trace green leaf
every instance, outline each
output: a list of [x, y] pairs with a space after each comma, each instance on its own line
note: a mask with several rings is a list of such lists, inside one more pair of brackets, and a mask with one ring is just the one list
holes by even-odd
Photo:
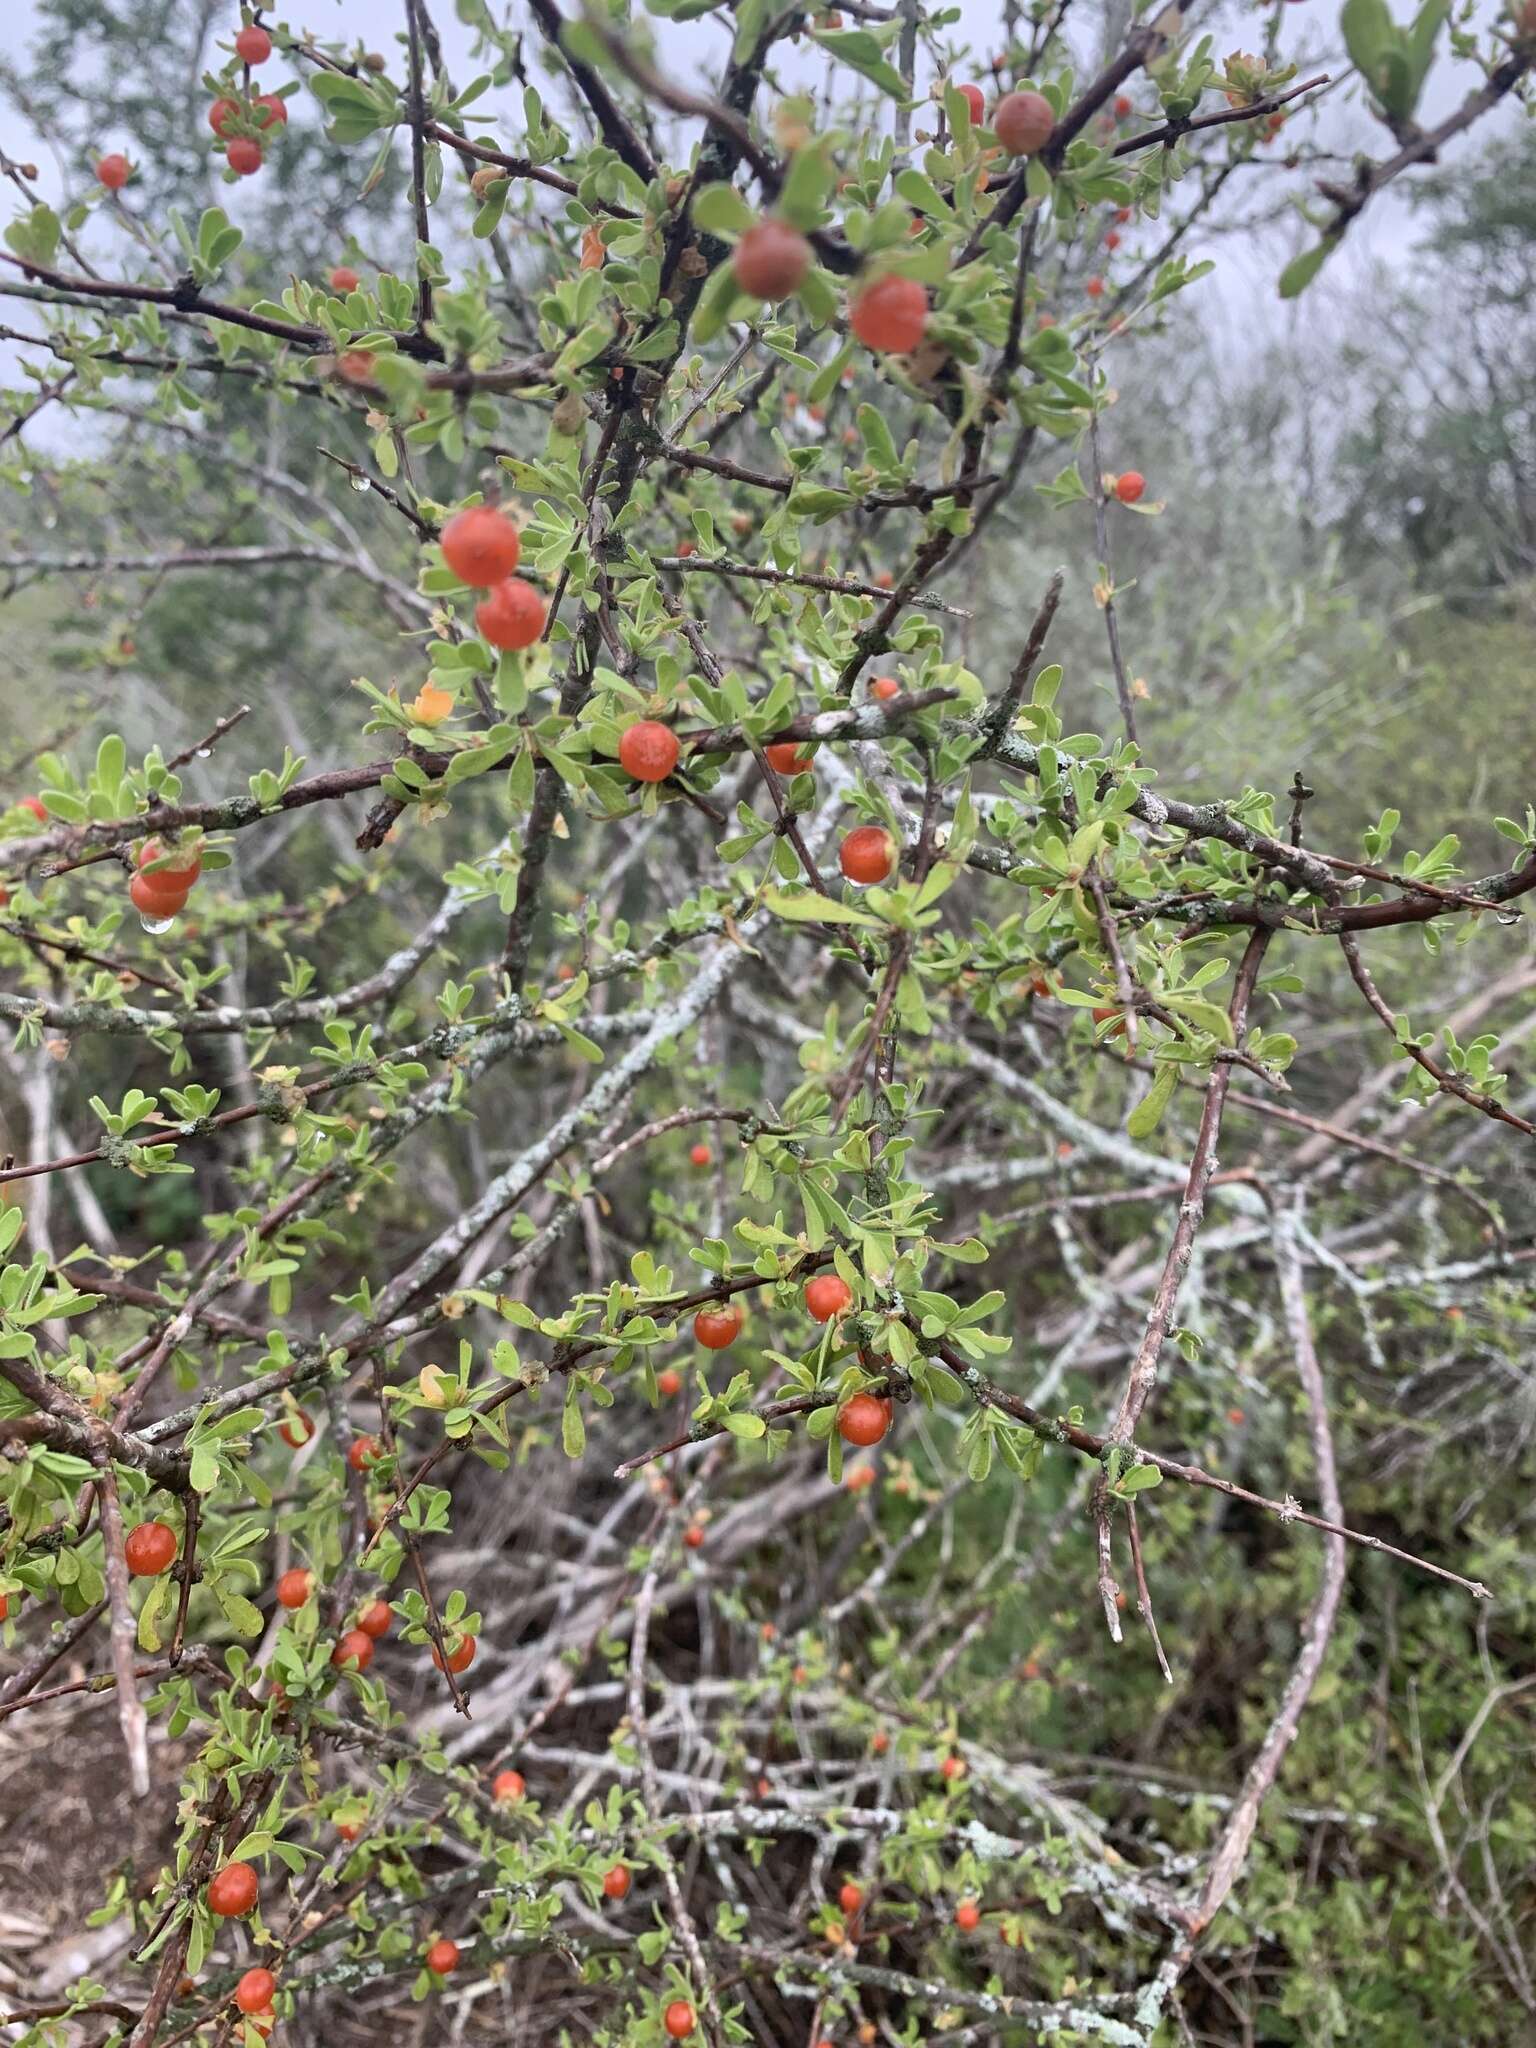
[[700, 229], [717, 234], [741, 234], [752, 224], [755, 217], [745, 197], [728, 183], [714, 183], [701, 187], [694, 197], [691, 210], [694, 222]]
[[849, 903], [808, 891], [790, 894], [775, 888], [769, 888], [763, 891], [762, 904], [771, 914], [790, 921], [856, 925], [879, 929], [883, 922], [871, 913]]
[[909, 99], [908, 84], [886, 59], [880, 42], [871, 31], [860, 29], [852, 30], [813, 32], [812, 40], [840, 61], [847, 64], [900, 103]]
[[1126, 1125], [1128, 1135], [1137, 1139], [1148, 1137], [1158, 1128], [1177, 1082], [1177, 1069], [1173, 1064], [1165, 1063], [1159, 1066], [1149, 1090], [1131, 1112]]
[[1320, 242], [1291, 261], [1282, 272], [1279, 282], [1279, 295], [1284, 299], [1291, 299], [1299, 296], [1312, 282], [1337, 246], [1337, 237], [1325, 236]]

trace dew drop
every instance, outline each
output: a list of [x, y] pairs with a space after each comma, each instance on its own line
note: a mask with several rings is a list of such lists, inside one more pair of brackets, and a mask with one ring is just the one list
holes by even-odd
[[174, 917], [155, 918], [141, 915], [140, 922], [144, 933], [157, 937], [173, 928], [175, 921]]
[[207, 759], [212, 757], [213, 749], [207, 746], [196, 749], [196, 758], [203, 759]]
[[45, 529], [51, 531], [57, 526], [57, 517], [53, 512], [45, 513], [42, 523]]
[[371, 481], [366, 475], [359, 473], [353, 473], [349, 478], [349, 485], [352, 490], [360, 494], [366, 494], [371, 488]]
[[1513, 926], [1522, 922], [1522, 914], [1518, 909], [1505, 908], [1495, 911], [1496, 922], [1502, 926]]

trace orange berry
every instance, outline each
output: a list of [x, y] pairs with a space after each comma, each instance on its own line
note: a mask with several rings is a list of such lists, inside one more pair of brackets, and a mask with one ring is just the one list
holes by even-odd
[[621, 1901], [628, 1895], [632, 1884], [632, 1874], [628, 1866], [618, 1862], [605, 1872], [602, 1881], [602, 1893], [608, 1900]]
[[839, 866], [846, 879], [861, 885], [871, 885], [889, 880], [896, 861], [896, 843], [890, 832], [881, 826], [866, 826], [853, 829], [843, 840], [839, 854]]
[[705, 1532], [702, 1526], [698, 1524], [692, 1524], [684, 1531], [683, 1540], [684, 1546], [692, 1550], [697, 1550], [703, 1546], [705, 1539]]
[[361, 1473], [377, 1462], [383, 1454], [378, 1440], [368, 1434], [352, 1439], [347, 1452], [347, 1463], [352, 1470]]
[[1090, 298], [1096, 300], [1103, 295], [1104, 285], [1102, 278], [1096, 276], [1090, 278], [1085, 285], [1085, 291]]
[[660, 783], [673, 773], [679, 759], [680, 747], [676, 734], [667, 726], [656, 720], [642, 720], [628, 727], [619, 739], [619, 763], [633, 779], [647, 783]]
[[696, 2017], [693, 2006], [685, 2000], [674, 2000], [666, 2007], [663, 2019], [665, 2032], [673, 2040], [686, 2040], [695, 2031]]
[[242, 28], [234, 38], [235, 51], [245, 64], [252, 67], [261, 65], [270, 57], [273, 45], [269, 33], [262, 27], [252, 24]]
[[359, 274], [349, 266], [339, 265], [334, 267], [329, 274], [329, 283], [333, 291], [340, 293], [348, 293], [356, 289], [360, 282]]
[[737, 284], [744, 293], [761, 300], [779, 301], [793, 294], [802, 283], [811, 264], [811, 246], [803, 235], [786, 223], [770, 218], [758, 221], [744, 232], [733, 253], [732, 266]]
[[860, 1911], [864, 1903], [864, 1894], [861, 1886], [851, 1880], [843, 1882], [838, 1895], [839, 1907], [846, 1917], [851, 1918]]
[[239, 176], [249, 176], [260, 170], [264, 159], [261, 145], [252, 138], [236, 137], [228, 142], [225, 153], [227, 165]]
[[209, 1908], [216, 1916], [225, 1918], [244, 1917], [254, 1908], [259, 1894], [258, 1874], [250, 1863], [238, 1861], [226, 1864], [215, 1875], [207, 1887], [206, 1898]]
[[311, 1571], [303, 1568], [293, 1568], [283, 1573], [276, 1583], [276, 1598], [281, 1606], [289, 1610], [298, 1610], [308, 1601], [315, 1577]]
[[170, 874], [157, 871], [149, 873], [136, 873], [131, 879], [129, 886], [130, 901], [143, 918], [161, 920], [174, 917], [185, 907], [190, 887], [183, 886]]
[[824, 1323], [841, 1314], [849, 1307], [853, 1299], [852, 1290], [839, 1274], [819, 1274], [805, 1284], [804, 1298], [807, 1311], [816, 1322]]
[[129, 1573], [135, 1576], [156, 1577], [164, 1574], [178, 1555], [178, 1540], [172, 1528], [161, 1521], [146, 1521], [128, 1532], [124, 1544], [124, 1553]]
[[445, 563], [455, 576], [470, 586], [488, 590], [513, 574], [520, 560], [521, 544], [517, 528], [500, 510], [487, 504], [465, 509], [447, 522], [442, 531], [440, 543]]
[[868, 691], [870, 696], [880, 701], [889, 701], [901, 693], [901, 685], [897, 678], [887, 675], [873, 677], [869, 684]]
[[526, 1789], [525, 1779], [518, 1771], [508, 1769], [498, 1773], [493, 1782], [492, 1791], [494, 1799], [500, 1803], [515, 1803], [524, 1797]]
[[477, 1639], [472, 1635], [464, 1634], [455, 1643], [451, 1637], [444, 1638], [449, 1644], [446, 1668], [441, 1653], [434, 1647], [432, 1654], [432, 1660], [437, 1669], [459, 1674], [471, 1665], [477, 1653]]
[[667, 1368], [657, 1375], [657, 1388], [660, 1395], [665, 1398], [673, 1398], [682, 1391], [682, 1377], [675, 1369]]
[[738, 1338], [744, 1323], [743, 1311], [736, 1304], [730, 1304], [715, 1308], [703, 1308], [694, 1316], [693, 1329], [696, 1340], [705, 1348], [716, 1351], [726, 1349]]
[[334, 1648], [331, 1659], [332, 1665], [339, 1669], [361, 1672], [367, 1669], [374, 1656], [374, 1641], [371, 1635], [358, 1628], [344, 1633]]
[[964, 1776], [967, 1768], [965, 1762], [958, 1756], [950, 1755], [945, 1758], [940, 1767], [942, 1777], [948, 1782], [956, 1782]]
[[773, 743], [764, 749], [765, 758], [776, 773], [786, 777], [814, 770], [814, 757], [801, 751], [801, 743], [794, 741]]
[[276, 1979], [271, 1971], [259, 1966], [246, 1971], [238, 1981], [235, 1992], [235, 2004], [242, 2013], [250, 2014], [263, 2012], [270, 2007], [276, 1988]]
[[962, 1901], [955, 1907], [954, 1918], [955, 1925], [963, 1932], [972, 1933], [980, 1924], [981, 1914], [977, 1901], [967, 1899]]
[[972, 124], [979, 125], [982, 121], [985, 109], [985, 99], [981, 88], [974, 84], [965, 84], [957, 88], [959, 95], [966, 103]]
[[1121, 474], [1117, 479], [1114, 486], [1114, 494], [1120, 503], [1127, 505], [1132, 505], [1138, 502], [1145, 492], [1145, 477], [1139, 472], [1133, 470]]
[[460, 1960], [460, 1951], [458, 1945], [450, 1939], [440, 1938], [432, 1943], [426, 1952], [424, 1959], [428, 1970], [439, 1976], [449, 1975], [457, 1968]]
[[387, 1635], [393, 1618], [390, 1606], [383, 1600], [377, 1600], [365, 1606], [358, 1616], [356, 1626], [359, 1631], [376, 1641]]
[[839, 1412], [838, 1421], [839, 1433], [845, 1442], [864, 1448], [870, 1447], [882, 1440], [891, 1426], [892, 1410], [889, 1401], [870, 1393], [862, 1392], [852, 1396]]
[[914, 350], [922, 338], [928, 318], [928, 299], [924, 287], [915, 280], [890, 274], [874, 280], [849, 301], [849, 324], [856, 336], [877, 352], [903, 354]]
[[307, 1412], [301, 1409], [288, 1416], [279, 1428], [279, 1434], [283, 1441], [293, 1448], [300, 1448], [315, 1435], [315, 1425]]
[[509, 577], [496, 584], [475, 608], [474, 615], [477, 633], [491, 645], [503, 649], [519, 650], [534, 644], [544, 631], [546, 610], [543, 599], [531, 585], [521, 578]]
[[1033, 156], [1046, 145], [1056, 124], [1056, 117], [1050, 102], [1039, 92], [1023, 91], [1008, 94], [994, 111], [992, 126], [1003, 148], [1012, 156]]
[[97, 180], [105, 189], [118, 192], [127, 183], [130, 175], [129, 159], [121, 153], [111, 153], [102, 157], [95, 166]]
[[690, 1163], [697, 1167], [706, 1167], [712, 1163], [712, 1153], [710, 1147], [705, 1143], [701, 1141], [695, 1143], [690, 1149], [689, 1155]]

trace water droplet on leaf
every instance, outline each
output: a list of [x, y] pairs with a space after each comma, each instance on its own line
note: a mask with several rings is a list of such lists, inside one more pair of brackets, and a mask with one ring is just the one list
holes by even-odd
[[176, 921], [174, 917], [155, 918], [141, 915], [140, 920], [141, 926], [145, 933], [154, 936], [163, 934], [171, 929]]

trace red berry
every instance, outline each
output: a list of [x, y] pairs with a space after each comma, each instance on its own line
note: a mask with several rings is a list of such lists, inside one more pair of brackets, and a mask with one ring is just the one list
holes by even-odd
[[9, 1595], [0, 1593], [0, 1621], [4, 1621], [8, 1617], [9, 1611]]
[[814, 767], [814, 758], [809, 754], [801, 751], [801, 743], [794, 741], [773, 743], [764, 749], [766, 759], [775, 772], [783, 776], [788, 776], [811, 771]]
[[373, 380], [373, 355], [366, 350], [354, 349], [342, 352], [336, 359], [336, 371], [346, 382], [362, 385], [370, 384]]
[[689, 559], [696, 553], [696, 543], [691, 539], [685, 539], [678, 544], [676, 552], [679, 559]]
[[951, 1755], [945, 1758], [940, 1767], [942, 1777], [948, 1782], [955, 1782], [965, 1775], [966, 1766], [963, 1760], [957, 1756]]
[[261, 110], [256, 116], [258, 124], [264, 131], [271, 129], [273, 125], [286, 126], [289, 117], [286, 103], [282, 97], [274, 93], [263, 93], [256, 96], [254, 107]]
[[983, 118], [985, 107], [985, 99], [981, 88], [973, 84], [964, 84], [957, 88], [958, 93], [966, 102], [972, 124], [979, 125]]
[[148, 870], [158, 881], [175, 883], [177, 887], [188, 890], [200, 876], [202, 866], [201, 853], [197, 848], [163, 847], [158, 840], [150, 839], [144, 843], [137, 857], [137, 865], [140, 870]]
[[1131, 220], [1133, 208], [1127, 206], [1116, 208], [1115, 217], [1116, 222], [1123, 225]]
[[901, 685], [897, 678], [887, 675], [873, 677], [868, 687], [870, 696], [881, 701], [888, 701], [901, 694]]
[[718, 1351], [727, 1348], [736, 1340], [743, 1326], [744, 1318], [739, 1306], [732, 1304], [714, 1308], [703, 1308], [695, 1316], [693, 1326], [695, 1338], [705, 1348]]
[[954, 1917], [955, 1925], [963, 1932], [972, 1932], [980, 1925], [981, 1914], [978, 1904], [973, 1900], [968, 1899], [960, 1901], [955, 1910]]
[[929, 316], [926, 289], [914, 280], [890, 274], [874, 281], [850, 300], [848, 314], [851, 330], [871, 348], [883, 353], [909, 353], [919, 344]]
[[1122, 93], [1116, 95], [1113, 104], [1113, 109], [1116, 116], [1122, 119], [1128, 116], [1132, 112], [1133, 102], [1128, 95]]
[[626, 1865], [619, 1863], [610, 1867], [604, 1874], [602, 1881], [603, 1896], [611, 1900], [620, 1901], [628, 1895], [632, 1884], [632, 1873]]
[[309, 1598], [313, 1583], [313, 1572], [304, 1568], [292, 1568], [281, 1575], [276, 1586], [276, 1598], [281, 1606], [289, 1610], [296, 1610], [302, 1607]]
[[355, 1822], [338, 1822], [337, 1827], [337, 1835], [344, 1841], [350, 1843], [358, 1839], [362, 1832], [362, 1824]]
[[270, 57], [272, 50], [272, 39], [266, 30], [256, 25], [249, 25], [239, 30], [234, 39], [235, 51], [247, 66], [259, 66]]
[[710, 1147], [701, 1141], [694, 1144], [690, 1149], [689, 1157], [692, 1164], [697, 1167], [706, 1167], [712, 1163], [712, 1155]]
[[474, 1660], [477, 1649], [477, 1640], [473, 1635], [464, 1634], [455, 1643], [451, 1637], [445, 1638], [450, 1644], [446, 1667], [440, 1652], [434, 1648], [431, 1659], [440, 1671], [446, 1669], [457, 1675], [467, 1669]]
[[257, 1966], [246, 1971], [240, 1978], [235, 1991], [235, 2004], [242, 2013], [250, 2014], [264, 2012], [270, 2007], [276, 1988], [276, 1979], [271, 1971]]
[[457, 1944], [447, 1938], [440, 1938], [429, 1947], [425, 1956], [426, 1967], [435, 1974], [442, 1976], [450, 1975], [458, 1966], [460, 1959], [460, 1951]]
[[47, 822], [49, 814], [41, 799], [35, 795], [29, 795], [19, 800], [21, 807], [27, 809], [37, 819], [42, 822]]
[[881, 1441], [891, 1425], [891, 1410], [885, 1401], [867, 1392], [854, 1395], [840, 1410], [838, 1418], [839, 1433], [845, 1442], [862, 1447], [869, 1447]]
[[667, 1368], [657, 1375], [657, 1388], [660, 1395], [665, 1398], [673, 1398], [681, 1392], [682, 1386], [681, 1376], [675, 1369]]
[[300, 1448], [314, 1436], [315, 1430], [314, 1423], [306, 1411], [299, 1410], [281, 1424], [278, 1435], [292, 1448]]
[[1023, 91], [1008, 94], [1000, 103], [994, 113], [992, 126], [1004, 149], [1012, 156], [1027, 156], [1036, 154], [1045, 146], [1056, 124], [1056, 116], [1050, 102], [1039, 92]]
[[896, 845], [891, 833], [879, 825], [855, 828], [843, 839], [839, 855], [840, 870], [846, 878], [858, 884], [869, 885], [887, 880], [893, 871], [896, 857]]
[[804, 236], [784, 222], [763, 218], [747, 230], [738, 242], [733, 257], [733, 271], [741, 291], [761, 300], [780, 301], [798, 290], [811, 264], [811, 247]]
[[834, 1274], [819, 1274], [805, 1284], [804, 1299], [807, 1310], [814, 1320], [824, 1323], [843, 1313], [853, 1301], [853, 1292], [840, 1275]]
[[392, 1612], [388, 1603], [382, 1600], [376, 1600], [365, 1607], [357, 1618], [356, 1629], [376, 1642], [386, 1636], [392, 1622]]
[[121, 190], [128, 181], [130, 174], [129, 158], [120, 153], [111, 153], [102, 157], [95, 166], [97, 180], [104, 188], [113, 191]]
[[693, 2006], [685, 2000], [674, 2000], [666, 2006], [663, 2022], [666, 2033], [673, 2040], [686, 2040], [695, 2031], [696, 2017]]
[[209, 107], [207, 119], [210, 127], [221, 139], [225, 137], [230, 123], [240, 115], [241, 111], [240, 103], [227, 97], [220, 97]]
[[1105, 249], [1111, 253], [1120, 246], [1122, 238], [1117, 230], [1112, 229], [1107, 231], [1103, 239]]
[[703, 1546], [705, 1539], [705, 1530], [700, 1524], [691, 1524], [685, 1531], [683, 1537], [684, 1546], [692, 1550], [697, 1550]]
[[251, 1864], [237, 1861], [227, 1864], [217, 1872], [207, 1887], [206, 1898], [209, 1908], [216, 1916], [226, 1918], [243, 1917], [254, 1908], [259, 1894], [259, 1882], [257, 1872]]
[[359, 274], [349, 266], [339, 265], [332, 269], [329, 275], [329, 282], [332, 290], [338, 293], [346, 293], [356, 289], [360, 282]]
[[882, 590], [890, 590], [894, 584], [894, 573], [887, 569], [881, 569], [873, 579], [876, 587]]
[[185, 906], [189, 892], [189, 886], [183, 886], [167, 873], [156, 872], [151, 874], [137, 873], [130, 880], [129, 893], [132, 904], [144, 917], [157, 920], [175, 917]]
[[635, 780], [648, 783], [659, 783], [672, 773], [679, 759], [680, 744], [671, 729], [658, 721], [644, 720], [629, 726], [619, 738], [619, 760], [626, 772]]
[[374, 1656], [374, 1642], [372, 1636], [359, 1629], [352, 1629], [343, 1634], [332, 1653], [331, 1664], [338, 1669], [352, 1670], [360, 1673], [368, 1668]]
[[504, 649], [523, 649], [537, 641], [544, 630], [546, 614], [544, 602], [534, 587], [518, 577], [509, 577], [496, 584], [475, 608], [476, 630], [489, 644]]
[[250, 138], [236, 137], [228, 143], [225, 153], [228, 166], [240, 176], [249, 176], [259, 171], [263, 162], [263, 154], [260, 144]]
[[177, 1556], [178, 1540], [173, 1528], [160, 1521], [146, 1521], [127, 1533], [124, 1545], [124, 1552], [129, 1572], [135, 1576], [155, 1577], [166, 1572]]
[[1142, 474], [1133, 470], [1120, 474], [1114, 486], [1114, 493], [1119, 502], [1126, 505], [1132, 505], [1139, 501], [1145, 491], [1145, 480]]
[[496, 1801], [503, 1803], [513, 1803], [521, 1800], [525, 1795], [526, 1785], [522, 1774], [514, 1770], [506, 1770], [497, 1774], [493, 1782], [492, 1792]]
[[446, 565], [465, 585], [488, 590], [512, 574], [520, 560], [521, 545], [518, 530], [500, 509], [484, 504], [458, 513], [443, 527], [440, 544]]
[[843, 1883], [838, 1895], [839, 1906], [844, 1915], [851, 1918], [861, 1910], [864, 1903], [864, 1894], [861, 1886], [850, 1880]]
[[1095, 300], [1103, 296], [1104, 286], [1102, 278], [1096, 276], [1090, 278], [1085, 285], [1085, 291], [1090, 298]]
[[362, 1435], [352, 1440], [347, 1451], [347, 1463], [352, 1470], [361, 1473], [377, 1462], [382, 1455], [381, 1447], [376, 1439], [370, 1435]]

